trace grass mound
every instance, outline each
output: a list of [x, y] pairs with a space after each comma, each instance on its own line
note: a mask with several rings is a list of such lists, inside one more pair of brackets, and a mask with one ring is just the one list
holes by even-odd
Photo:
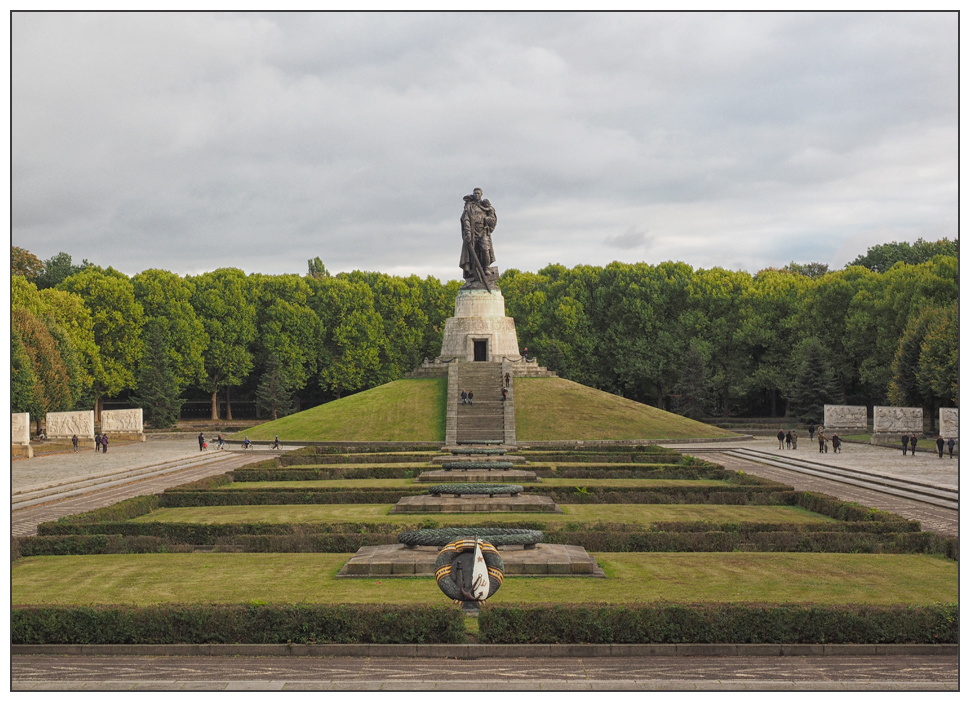
[[314, 441], [445, 441], [445, 404], [447, 380], [443, 378], [399, 380], [300, 412], [232, 435], [230, 439], [240, 440], [247, 435], [254, 440], [271, 440], [277, 435], [285, 442]]
[[518, 441], [672, 439], [732, 437], [734, 433], [561, 378], [517, 378], [514, 385], [515, 400], [516, 437]]

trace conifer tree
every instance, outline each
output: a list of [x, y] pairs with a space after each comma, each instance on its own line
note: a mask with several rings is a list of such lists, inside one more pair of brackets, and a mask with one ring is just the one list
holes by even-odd
[[292, 412], [292, 394], [284, 379], [280, 361], [276, 353], [271, 353], [268, 358], [266, 369], [261, 378], [256, 391], [256, 397], [259, 407], [271, 413], [273, 421]]
[[146, 421], [156, 428], [166, 428], [174, 425], [179, 417], [183, 400], [179, 394], [177, 378], [171, 367], [165, 332], [160, 323], [153, 321], [148, 324], [146, 338], [147, 342], [133, 401], [143, 409]]
[[789, 389], [789, 416], [806, 421], [821, 421], [824, 415], [824, 404], [836, 404], [839, 399], [838, 385], [822, 344], [817, 337], [810, 337], [801, 343], [796, 349], [794, 356], [794, 365], [796, 372]]

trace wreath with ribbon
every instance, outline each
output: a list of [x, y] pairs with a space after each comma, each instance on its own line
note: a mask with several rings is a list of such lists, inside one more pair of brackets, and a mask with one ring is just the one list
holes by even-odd
[[473, 599], [469, 594], [471, 583], [457, 581], [459, 573], [464, 578], [470, 578], [472, 567], [456, 568], [459, 557], [467, 553], [474, 553], [477, 541], [485, 561], [489, 582], [489, 591], [487, 597], [491, 597], [500, 587], [504, 579], [504, 563], [496, 548], [492, 544], [472, 538], [459, 539], [449, 543], [440, 551], [435, 563], [435, 576], [437, 584], [443, 593], [451, 599], [457, 601], [467, 601]]

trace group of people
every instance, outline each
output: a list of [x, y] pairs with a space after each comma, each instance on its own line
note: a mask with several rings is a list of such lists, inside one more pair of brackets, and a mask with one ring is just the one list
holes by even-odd
[[[106, 433], [96, 432], [94, 438], [95, 448], [96, 452], [101, 452], [106, 453], [108, 448], [109, 441]], [[79, 441], [76, 434], [72, 436], [72, 441], [74, 452], [78, 452]]]
[[779, 449], [797, 449], [797, 432], [790, 430], [787, 433], [783, 430], [779, 430], [777, 437], [779, 441]]
[[462, 390], [461, 393], [462, 404], [473, 404], [473, 399], [474, 395], [473, 391], [468, 391]]
[[[204, 432], [200, 432], [198, 439], [200, 451], [206, 451], [208, 447]], [[220, 432], [217, 436], [217, 448], [222, 449], [228, 446], [228, 442], [224, 440]], [[252, 442], [247, 435], [243, 440], [242, 445], [244, 450], [252, 449], [253, 446]], [[281, 443], [278, 435], [276, 435], [272, 447], [274, 449], [281, 449]]]
[[[953, 453], [956, 442], [952, 437], [946, 440], [940, 435], [937, 436], [936, 443], [939, 458], [943, 459], [944, 447], [948, 448], [949, 457], [953, 459]], [[904, 433], [901, 439], [902, 443], [903, 455], [907, 455], [907, 449], [911, 450], [911, 455], [915, 456], [916, 449], [918, 441], [918, 436], [914, 433], [908, 435]]]

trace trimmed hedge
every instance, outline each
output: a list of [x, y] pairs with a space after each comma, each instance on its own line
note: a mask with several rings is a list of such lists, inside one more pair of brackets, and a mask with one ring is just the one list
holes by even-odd
[[426, 467], [411, 467], [347, 468], [298, 467], [286, 468], [255, 468], [249, 466], [237, 469], [233, 473], [233, 482], [293, 481], [304, 480], [312, 481], [321, 480], [357, 479], [404, 479], [416, 477], [424, 470], [431, 470]]
[[484, 643], [507, 644], [540, 643], [632, 643], [801, 643], [918, 644], [957, 643], [959, 639], [957, 604], [882, 607], [862, 605], [827, 606], [805, 605], [736, 605], [732, 604], [686, 605], [660, 603], [641, 606], [584, 605], [578, 606], [484, 606], [479, 617], [479, 639]]
[[394, 463], [428, 463], [434, 456], [441, 455], [436, 453], [432, 454], [396, 455], [392, 454], [374, 455], [363, 454], [355, 455], [349, 455], [343, 454], [302, 456], [289, 454], [283, 454], [277, 460], [277, 466], [283, 467], [303, 465], [312, 466], [316, 465]]
[[941, 555], [958, 560], [958, 543], [956, 539], [948, 539], [929, 532], [886, 533], [819, 532], [770, 531], [747, 533], [717, 531], [695, 532], [651, 532], [629, 533], [605, 532], [567, 532], [560, 531], [546, 533], [543, 541], [547, 543], [578, 545], [591, 552], [790, 552], [925, 554]]
[[341, 488], [321, 488], [314, 490], [298, 488], [276, 488], [268, 490], [198, 491], [166, 491], [159, 496], [159, 506], [166, 508], [212, 506], [247, 505], [326, 504], [392, 504], [407, 496], [427, 494], [427, 490], [418, 487], [413, 489], [358, 488], [353, 489]]
[[96, 524], [104, 522], [114, 522], [132, 519], [145, 515], [159, 508], [159, 495], [143, 495], [124, 500], [113, 505], [59, 518], [56, 522], [49, 522], [38, 525], [38, 534], [46, 525], [59, 523], [82, 524]]
[[458, 608], [439, 606], [347, 605], [164, 605], [149, 607], [103, 606], [93, 607], [25, 607], [12, 609], [11, 640], [13, 644], [142, 644], [211, 643], [234, 644], [325, 643], [461, 643], [465, 641], [464, 616]]
[[687, 465], [691, 463], [713, 465], [706, 462], [697, 460], [689, 462], [677, 452], [641, 454], [628, 452], [621, 453], [598, 452], [594, 453], [571, 452], [522, 452], [523, 457], [532, 462], [557, 463], [629, 463], [642, 464], [661, 463], [665, 464], [680, 463]]

